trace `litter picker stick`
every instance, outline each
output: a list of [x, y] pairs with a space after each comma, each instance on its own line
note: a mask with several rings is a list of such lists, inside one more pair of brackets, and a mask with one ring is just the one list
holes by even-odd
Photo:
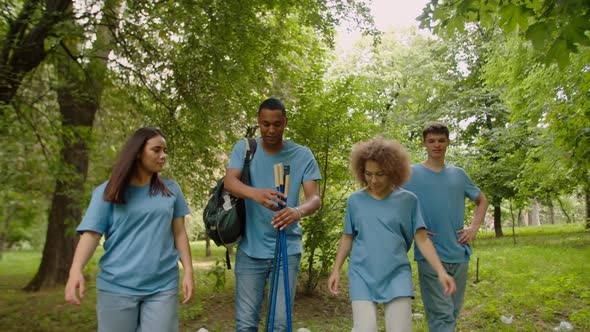
[[[287, 328], [288, 332], [292, 332], [291, 314], [290, 291], [289, 283], [288, 264], [288, 260], [287, 243], [285, 231], [281, 230], [279, 234], [281, 242], [281, 250], [283, 261], [284, 290], [284, 296], [285, 298], [286, 310]], [[286, 195], [283, 199], [286, 204], [288, 196], [290, 181], [290, 166], [285, 164], [283, 170], [284, 176], [284, 184], [283, 193]]]
[[[275, 246], [275, 252], [273, 268], [273, 273], [270, 279], [268, 302], [267, 316], [266, 323], [266, 327], [265, 331], [273, 331], [274, 327], [274, 319], [275, 313], [276, 301], [278, 290], [278, 267], [280, 263], [280, 251], [281, 247], [280, 236], [277, 236]], [[280, 192], [280, 177], [279, 164], [274, 164], [273, 170], [274, 176], [275, 189]], [[282, 207], [279, 205], [279, 209]]]
[[[291, 312], [288, 267], [288, 257], [286, 235], [284, 230], [278, 230], [278, 234], [275, 249], [275, 253], [273, 271], [274, 272], [271, 281], [269, 299], [269, 309], [267, 312], [266, 331], [273, 331], [274, 327], [274, 320], [276, 305], [276, 301], [278, 289], [280, 267], [282, 264], [283, 270], [283, 276], [284, 284], [287, 325], [287, 331], [292, 332]], [[288, 192], [290, 183], [290, 166], [281, 164], [274, 164], [274, 177], [276, 190], [288, 196]], [[282, 210], [285, 205], [279, 204], [278, 209]], [[287, 203], [287, 197], [283, 197], [283, 202]]]

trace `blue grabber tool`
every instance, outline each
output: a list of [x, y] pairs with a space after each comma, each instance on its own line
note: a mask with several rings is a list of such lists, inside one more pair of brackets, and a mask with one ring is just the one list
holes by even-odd
[[[287, 325], [287, 331], [292, 332], [291, 306], [290, 301], [289, 276], [288, 271], [288, 259], [286, 235], [284, 230], [278, 230], [275, 248], [275, 252], [273, 268], [273, 274], [270, 280], [269, 291], [269, 296], [266, 325], [265, 331], [272, 332], [274, 329], [274, 321], [279, 280], [278, 280], [281, 265], [283, 269], [284, 291], [285, 305]], [[282, 200], [286, 203], [289, 190], [290, 180], [290, 166], [280, 163], [274, 165], [274, 177], [276, 190], [286, 195]], [[286, 206], [279, 204], [278, 209], [281, 210]]]

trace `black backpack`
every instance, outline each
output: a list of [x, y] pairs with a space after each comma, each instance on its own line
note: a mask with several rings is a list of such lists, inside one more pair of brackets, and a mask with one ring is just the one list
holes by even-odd
[[[232, 269], [229, 256], [229, 248], [240, 241], [245, 231], [246, 223], [246, 217], [244, 200], [236, 197], [224, 190], [224, 178], [221, 178], [216, 185], [211, 191], [211, 195], [203, 212], [203, 219], [207, 235], [214, 241], [217, 246], [226, 246], [226, 261], [228, 269]], [[250, 185], [250, 174], [249, 169], [250, 163], [256, 151], [257, 145], [255, 138], [245, 138], [246, 143], [245, 148], [244, 164], [241, 175], [241, 180], [245, 185]]]

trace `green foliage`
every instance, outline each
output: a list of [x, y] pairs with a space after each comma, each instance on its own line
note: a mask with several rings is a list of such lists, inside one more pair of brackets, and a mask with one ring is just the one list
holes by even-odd
[[222, 259], [216, 259], [214, 266], [210, 267], [206, 274], [206, 275], [215, 279], [214, 289], [218, 291], [225, 288], [226, 280], [226, 262]]
[[433, 0], [424, 8], [421, 17], [421, 27], [431, 28], [436, 34], [452, 35], [457, 32], [464, 33], [467, 24], [477, 24], [485, 28], [502, 30], [505, 35], [510, 35], [516, 32], [525, 40], [531, 41], [537, 52], [537, 56], [545, 63], [557, 62], [562, 69], [568, 65], [570, 54], [578, 52], [580, 46], [590, 46], [590, 4], [584, 0], [561, 1], [557, 0], [505, 1], [472, 0], [444, 1]]

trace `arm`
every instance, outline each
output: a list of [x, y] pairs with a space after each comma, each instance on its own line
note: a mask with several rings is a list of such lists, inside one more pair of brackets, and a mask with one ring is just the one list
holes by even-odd
[[484, 193], [480, 191], [480, 193], [475, 200], [476, 207], [475, 208], [472, 224], [468, 227], [462, 230], [456, 231], [461, 235], [457, 242], [464, 244], [467, 244], [475, 239], [477, 235], [478, 230], [484, 219], [487, 211], [488, 206], [488, 202], [486, 197]]
[[305, 199], [304, 203], [296, 207], [288, 208], [283, 209], [274, 215], [271, 224], [276, 228], [280, 228], [280, 230], [284, 230], [287, 226], [298, 221], [304, 217], [312, 214], [318, 210], [321, 206], [321, 202], [319, 194], [319, 186], [317, 180], [303, 181], [304, 200]]
[[439, 280], [444, 289], [444, 293], [447, 295], [454, 293], [456, 289], [456, 285], [453, 278], [448, 275], [441, 262], [431, 241], [428, 237], [426, 230], [424, 228], [420, 228], [416, 233], [414, 238], [415, 242], [423, 256], [424, 256], [433, 269], [437, 272]]
[[349, 254], [352, 247], [353, 238], [352, 234], [343, 234], [340, 240], [336, 255], [334, 266], [328, 280], [328, 287], [332, 294], [338, 295], [339, 275], [340, 269], [344, 262], [346, 258]]
[[271, 189], [262, 189], [256, 188], [246, 185], [240, 180], [241, 172], [239, 169], [231, 168], [227, 168], [224, 180], [224, 189], [237, 197], [250, 199], [267, 208], [274, 211], [278, 210], [276, 203], [281, 204], [285, 204], [278, 196], [284, 197], [284, 195], [278, 191]]
[[184, 272], [182, 283], [183, 296], [184, 298], [181, 304], [186, 304], [192, 299], [194, 291], [193, 272], [192, 261], [189, 242], [184, 221], [184, 215], [183, 217], [175, 218], [172, 224], [174, 236], [175, 246], [179, 253], [180, 259], [183, 266]]
[[[85, 293], [85, 283], [83, 274], [83, 270], [88, 261], [92, 256], [95, 251], [100, 239], [102, 235], [92, 231], [85, 231], [81, 236], [76, 248], [72, 264], [69, 272], [69, 276], [65, 288], [65, 299], [66, 301], [76, 305], [80, 305]], [[79, 299], [76, 293], [76, 289], [79, 289]]]

